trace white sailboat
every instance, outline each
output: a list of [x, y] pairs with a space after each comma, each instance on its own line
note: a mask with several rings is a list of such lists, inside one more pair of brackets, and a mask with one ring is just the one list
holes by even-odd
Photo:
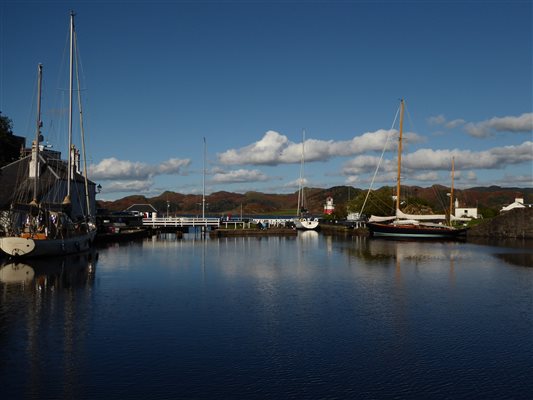
[[[2, 227], [7, 236], [0, 238], [0, 249], [9, 256], [22, 257], [35, 257], [61, 255], [81, 252], [90, 248], [96, 234], [96, 227], [91, 216], [91, 209], [94, 208], [89, 195], [89, 185], [92, 190], [94, 203], [94, 183], [89, 184], [86, 174], [86, 165], [84, 177], [79, 172], [79, 153], [72, 144], [72, 135], [74, 51], [75, 36], [74, 29], [74, 13], [70, 14], [70, 79], [68, 149], [67, 162], [56, 159], [60, 153], [41, 149], [41, 97], [42, 65], [39, 65], [38, 74], [37, 127], [30, 154], [16, 162], [18, 166], [4, 166], [7, 176], [10, 170], [20, 168], [26, 171], [25, 176], [17, 182], [8, 214], [9, 225]], [[72, 199], [83, 201], [85, 205], [73, 207]], [[83, 125], [80, 120], [82, 132], [83, 141]], [[73, 185], [77, 190], [73, 192]], [[78, 194], [83, 190], [84, 194]]]
[[319, 224], [318, 219], [307, 216], [308, 212], [306, 206], [306, 202], [304, 186], [303, 182], [305, 157], [305, 131], [303, 131], [302, 136], [302, 143], [301, 162], [300, 167], [299, 186], [298, 193], [297, 210], [297, 214], [293, 221], [296, 229], [303, 230], [314, 230], [318, 228]]

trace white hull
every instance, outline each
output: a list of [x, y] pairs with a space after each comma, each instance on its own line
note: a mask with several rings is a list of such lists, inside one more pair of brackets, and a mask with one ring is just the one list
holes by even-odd
[[0, 238], [0, 249], [9, 256], [22, 257], [30, 257], [53, 256], [70, 254], [82, 252], [88, 250], [91, 246], [97, 231], [91, 231], [91, 232], [63, 239], [37, 239], [17, 237], [4, 237]]
[[5, 265], [0, 268], [0, 282], [7, 283], [18, 283], [31, 282], [35, 276], [35, 272], [33, 268], [25, 264], [19, 263], [12, 263]]
[[319, 222], [315, 220], [311, 220], [303, 218], [301, 219], [294, 219], [293, 221], [295, 225], [296, 229], [303, 230], [314, 230], [318, 228]]

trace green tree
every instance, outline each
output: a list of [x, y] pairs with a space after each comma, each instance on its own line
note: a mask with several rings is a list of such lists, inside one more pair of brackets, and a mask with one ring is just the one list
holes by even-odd
[[324, 215], [323, 218], [326, 220], [333, 221], [337, 221], [346, 220], [348, 212], [347, 213], [346, 205], [344, 204], [339, 204], [335, 206], [335, 209], [332, 214], [328, 215]]
[[21, 142], [13, 134], [12, 127], [12, 123], [11, 119], [6, 116], [3, 116], [0, 111], [0, 167], [1, 167], [15, 160], [19, 157], [20, 151]]
[[499, 210], [495, 208], [480, 206], [478, 209], [478, 213], [485, 219], [493, 218], [494, 217], [498, 215], [499, 215]]
[[[361, 212], [367, 216], [374, 215], [383, 216], [394, 215], [395, 204], [392, 197], [393, 193], [392, 188], [388, 187], [382, 187], [380, 189], [368, 192], [368, 191], [361, 192], [357, 197], [350, 201], [347, 205], [348, 212]], [[368, 193], [368, 199], [365, 201]], [[364, 204], [364, 209], [362, 209]]]

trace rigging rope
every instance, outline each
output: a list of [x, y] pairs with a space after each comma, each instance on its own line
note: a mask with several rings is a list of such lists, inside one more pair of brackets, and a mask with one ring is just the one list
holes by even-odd
[[361, 208], [360, 215], [362, 215], [367, 201], [370, 193], [372, 189], [376, 176], [384, 156], [384, 154], [387, 148], [387, 146], [390, 140], [392, 130], [394, 127], [400, 110], [399, 106], [397, 111], [390, 130], [387, 136], [387, 139], [383, 148], [378, 164], [374, 173], [366, 196], [362, 206]]

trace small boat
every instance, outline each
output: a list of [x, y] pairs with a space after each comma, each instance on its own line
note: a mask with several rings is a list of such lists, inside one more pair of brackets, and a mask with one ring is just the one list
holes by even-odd
[[299, 184], [298, 195], [297, 208], [297, 212], [296, 216], [293, 220], [296, 229], [303, 230], [314, 230], [318, 228], [319, 224], [319, 220], [308, 215], [308, 211], [306, 207], [306, 203], [305, 192], [303, 182], [304, 169], [305, 155], [305, 131], [303, 131], [302, 136], [302, 148], [300, 169]]
[[147, 237], [151, 231], [143, 226], [143, 216], [134, 214], [129, 212], [109, 212], [105, 210], [98, 210], [96, 219], [97, 231], [95, 241], [100, 243], [105, 242], [113, 242], [134, 240]]
[[[2, 175], [11, 175], [16, 183], [12, 196], [10, 210], [3, 213], [3, 219], [9, 222], [2, 227], [6, 235], [0, 238], [0, 249], [9, 256], [26, 257], [56, 256], [87, 251], [91, 246], [96, 234], [96, 226], [90, 214], [95, 207], [95, 184], [87, 180], [87, 168], [85, 164], [83, 177], [79, 171], [80, 155], [72, 143], [73, 85], [73, 69], [75, 36], [74, 31], [74, 13], [70, 14], [70, 90], [68, 140], [68, 162], [60, 160], [60, 152], [50, 151], [40, 144], [42, 140], [41, 129], [41, 98], [42, 64], [38, 66], [37, 122], [35, 137], [31, 149], [26, 156], [2, 169]], [[80, 102], [80, 126], [82, 134], [82, 145], [84, 149], [82, 115]], [[21, 179], [13, 171], [19, 170], [25, 171]]]
[[372, 216], [366, 224], [372, 236], [392, 237], [419, 238], [453, 239], [466, 235], [466, 229], [459, 229], [451, 226], [453, 201], [453, 158], [452, 161], [452, 183], [450, 196], [449, 225], [429, 221], [441, 221], [446, 219], [446, 215], [409, 215], [404, 213], [400, 210], [401, 172], [402, 138], [404, 105], [403, 98], [400, 103], [400, 118], [399, 129], [398, 152], [398, 165], [396, 195], [396, 216], [384, 217]]

